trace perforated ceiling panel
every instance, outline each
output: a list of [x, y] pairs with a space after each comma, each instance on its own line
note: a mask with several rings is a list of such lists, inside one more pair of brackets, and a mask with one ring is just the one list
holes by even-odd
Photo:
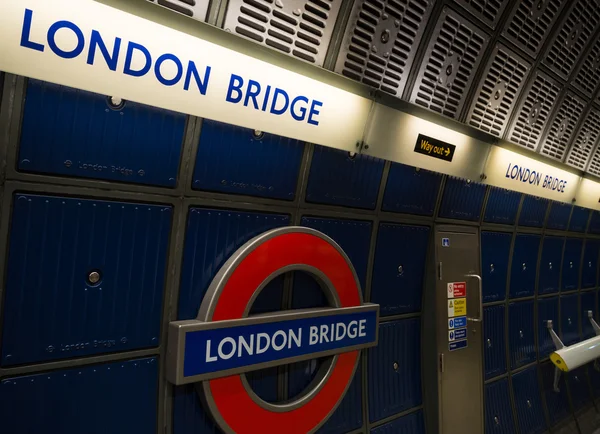
[[496, 45], [486, 66], [480, 83], [477, 87], [478, 91], [475, 96], [468, 117], [468, 123], [473, 126], [496, 136], [502, 136], [509, 120], [510, 115], [516, 103], [519, 94], [526, 80], [530, 70], [530, 65], [524, 60], [502, 45]]
[[520, 100], [514, 121], [513, 121], [507, 138], [515, 143], [532, 150], [536, 149], [543, 133], [544, 128], [560, 92], [561, 86], [545, 74], [537, 70], [532, 76]]
[[338, 15], [341, 2], [333, 0], [257, 0], [230, 0], [225, 17], [224, 29], [232, 32], [290, 55], [321, 66], [323, 62], [331, 37], [334, 25]]
[[465, 97], [489, 40], [488, 36], [468, 21], [446, 7], [442, 13], [430, 40], [420, 72], [411, 97], [410, 101], [452, 118], [457, 118], [465, 101]]
[[338, 73], [389, 93], [400, 97], [406, 84], [407, 77], [426, 24], [431, 11], [433, 0], [355, 0], [335, 69]]
[[539, 150], [540, 153], [560, 161], [564, 159], [567, 148], [572, 139], [579, 120], [585, 108], [585, 102], [571, 92], [567, 92], [560, 103], [552, 119], [548, 124], [546, 135]]
[[600, 134], [600, 113], [597, 109], [592, 108], [586, 117], [583, 124], [579, 130], [566, 159], [566, 163], [569, 165], [583, 170], [586, 166], [589, 158], [594, 148]]
[[151, 2], [188, 16], [202, 22], [205, 21], [209, 5], [210, 0], [146, 0]]
[[573, 70], [586, 45], [600, 24], [600, 10], [596, 0], [580, 0], [573, 1], [570, 8], [565, 15], [565, 17], [558, 27], [553, 33], [553, 38], [549, 47], [544, 56], [543, 63], [554, 71], [562, 78], [566, 80]]
[[600, 148], [596, 148], [596, 149], [588, 167], [587, 171], [591, 174], [600, 177]]
[[576, 73], [574, 74], [573, 85], [581, 91], [587, 99], [591, 99], [593, 96], [600, 83], [600, 40], [596, 40], [580, 64]]
[[493, 28], [496, 26], [501, 16], [504, 9], [510, 1], [508, 0], [456, 0], [454, 1], [462, 6], [487, 25]]
[[544, 42], [560, 12], [567, 0], [548, 0], [544, 1], [534, 0], [522, 0], [517, 1], [508, 19], [503, 32], [503, 36], [514, 43], [530, 55], [535, 58], [541, 49]]

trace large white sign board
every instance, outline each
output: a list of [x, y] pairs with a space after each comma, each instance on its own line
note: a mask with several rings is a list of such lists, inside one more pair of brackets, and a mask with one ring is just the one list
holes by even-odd
[[151, 105], [346, 150], [355, 150], [356, 142], [361, 140], [371, 104], [369, 100], [346, 91], [156, 23], [91, 0], [5, 0], [0, 3], [0, 70]]

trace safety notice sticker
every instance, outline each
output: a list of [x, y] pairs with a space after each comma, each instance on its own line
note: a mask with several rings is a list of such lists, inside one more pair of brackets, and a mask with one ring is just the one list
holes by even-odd
[[447, 290], [448, 298], [453, 298], [466, 297], [466, 282], [451, 282], [447, 284]]
[[448, 321], [448, 328], [451, 329], [466, 327], [467, 323], [467, 321], [466, 316], [460, 316], [462, 317], [449, 318]]
[[467, 314], [466, 298], [460, 298], [458, 299], [452, 299], [448, 300], [448, 317], [463, 316]]
[[452, 341], [464, 339], [467, 337], [467, 329], [465, 328], [459, 328], [461, 329], [449, 330], [448, 335], [449, 342], [450, 341]]
[[449, 351], [453, 351], [466, 348], [467, 346], [467, 340], [463, 340], [461, 341], [457, 341], [449, 342]]

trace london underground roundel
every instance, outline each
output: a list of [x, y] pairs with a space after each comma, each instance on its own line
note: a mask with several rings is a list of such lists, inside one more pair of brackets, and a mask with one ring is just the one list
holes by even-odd
[[[194, 382], [213, 418], [224, 432], [242, 434], [302, 434], [315, 432], [331, 415], [340, 403], [352, 380], [358, 364], [360, 350], [377, 344], [378, 333], [379, 305], [363, 303], [360, 285], [350, 260], [339, 246], [327, 236], [315, 230], [302, 227], [286, 227], [266, 232], [249, 241], [232, 255], [215, 276], [203, 300], [196, 320], [171, 322], [169, 326], [167, 372], [169, 381], [178, 385]], [[330, 308], [284, 311], [265, 315], [249, 316], [250, 309], [261, 290], [275, 277], [293, 270], [308, 272], [317, 280], [328, 298]], [[308, 390], [300, 396], [283, 403], [269, 403], [258, 397], [248, 384], [244, 373], [259, 369], [328, 356]]]

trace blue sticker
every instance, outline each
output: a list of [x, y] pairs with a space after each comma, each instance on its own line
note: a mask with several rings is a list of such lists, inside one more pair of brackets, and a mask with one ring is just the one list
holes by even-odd
[[450, 242], [449, 238], [442, 238], [442, 246], [444, 247], [448, 247], [450, 246]]
[[465, 328], [460, 328], [462, 329], [458, 329], [454, 330], [454, 336], [455, 340], [465, 339], [467, 336], [467, 329]]
[[461, 340], [463, 341], [459, 341], [451, 342], [449, 344], [449, 351], [453, 351], [466, 348], [467, 346], [467, 340]]
[[467, 319], [466, 316], [459, 316], [461, 317], [450, 318], [448, 321], [448, 328], [451, 329], [466, 327], [467, 323]]

